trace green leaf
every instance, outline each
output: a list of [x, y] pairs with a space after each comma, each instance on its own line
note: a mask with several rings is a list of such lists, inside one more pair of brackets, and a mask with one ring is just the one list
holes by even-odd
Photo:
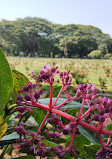
[[15, 132], [14, 132], [10, 134], [2, 137], [1, 141], [9, 140], [14, 139], [20, 138], [19, 137], [19, 135]]
[[[60, 108], [63, 109], [76, 108], [80, 108], [81, 107], [81, 103], [79, 103], [75, 101], [70, 101], [72, 102], [68, 102], [63, 106]], [[39, 102], [43, 104], [48, 105], [48, 104], [50, 100], [50, 98], [46, 98], [42, 99], [39, 99]], [[64, 98], [59, 98], [56, 104], [57, 105], [58, 105], [64, 102], [65, 101], [67, 100]], [[52, 98], [53, 101], [57, 100], [55, 99], [57, 98]], [[88, 108], [85, 104], [84, 107], [84, 108]]]
[[11, 144], [16, 142], [16, 139], [20, 137], [19, 136], [16, 132], [14, 132], [10, 134], [2, 137], [2, 139], [0, 141], [0, 146]]
[[44, 139], [44, 141], [47, 147], [52, 146], [59, 146], [57, 143]]
[[7, 123], [5, 123], [3, 118], [4, 117], [0, 116], [0, 139], [1, 139], [3, 135], [4, 135], [7, 130]]
[[42, 122], [46, 114], [46, 111], [38, 108], [35, 109], [34, 110], [33, 108], [34, 112], [32, 115], [37, 123], [40, 125]]
[[78, 128], [81, 134], [82, 134], [90, 141], [94, 144], [99, 144], [100, 143], [99, 138], [98, 138], [93, 134], [89, 131], [85, 130], [82, 126], [78, 125]]
[[11, 70], [8, 62], [2, 50], [0, 48], [0, 115], [3, 115], [5, 105], [7, 104], [11, 97], [11, 95], [13, 91], [13, 79]]
[[[83, 149], [83, 147], [85, 144], [89, 145], [90, 143], [90, 142], [86, 137], [81, 134], [77, 135], [76, 134], [76, 138], [75, 136], [73, 143], [74, 141], [75, 148], [80, 151], [80, 156], [84, 158], [85, 159], [85, 156], [87, 159], [87, 154], [86, 153]], [[69, 146], [71, 141], [71, 136], [70, 136], [66, 138], [66, 143], [65, 141], [66, 146]]]
[[16, 142], [16, 139], [12, 139], [10, 140], [0, 140], [0, 146], [7, 145], [11, 144]]
[[83, 148], [90, 157], [92, 159], [96, 159], [96, 153], [101, 147], [101, 145], [99, 144], [95, 144], [93, 145], [84, 145], [84, 147]]
[[28, 82], [30, 82], [28, 78], [24, 75], [16, 70], [12, 70], [13, 77], [14, 81], [14, 88], [12, 96], [12, 103], [14, 104], [16, 101], [19, 94], [18, 95], [18, 90], [20, 90], [23, 86], [27, 85]]
[[74, 109], [69, 109], [67, 112], [67, 114], [69, 114], [75, 117], [76, 117], [76, 113], [80, 111], [79, 110], [78, 108], [72, 108]]

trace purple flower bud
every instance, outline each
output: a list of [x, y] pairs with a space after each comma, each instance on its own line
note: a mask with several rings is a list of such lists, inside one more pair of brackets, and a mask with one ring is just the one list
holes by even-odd
[[19, 126], [18, 129], [18, 131], [22, 132], [20, 133], [24, 132], [24, 128], [21, 126]]
[[54, 73], [56, 70], [56, 68], [52, 68], [51, 71], [52, 72]]
[[36, 138], [35, 140], [34, 138], [34, 144], [37, 144], [39, 141], [40, 140]]
[[59, 70], [56, 70], [56, 73], [59, 73]]
[[63, 159], [65, 156], [65, 152], [61, 152], [59, 155], [60, 159]]
[[52, 151], [53, 149], [53, 147], [51, 146], [47, 148], [49, 149], [47, 150]]
[[58, 153], [58, 148], [59, 147], [55, 146], [54, 145], [53, 150], [57, 155]]
[[23, 101], [23, 95], [20, 94], [17, 98], [17, 100]]
[[105, 121], [105, 117], [104, 116], [100, 116], [99, 119], [100, 122], [104, 122]]
[[47, 149], [45, 147], [43, 150], [43, 153], [47, 153]]
[[43, 80], [44, 79], [46, 79], [46, 74], [44, 72], [42, 75]]
[[66, 74], [65, 79], [68, 81], [69, 80], [69, 76], [67, 75]]
[[68, 128], [64, 128], [63, 133], [63, 134], [68, 135], [70, 131]]
[[93, 117], [94, 120], [97, 121], [98, 121], [100, 116], [98, 114], [94, 114]]
[[42, 146], [45, 146], [45, 143], [44, 142], [40, 142], [41, 147]]
[[69, 153], [70, 156], [73, 156], [74, 154], [75, 153], [71, 150]]
[[53, 131], [50, 135], [51, 138], [55, 138], [56, 136], [56, 135]]
[[66, 70], [65, 72], [63, 72], [64, 77], [67, 73]]
[[39, 90], [38, 93], [39, 95], [43, 94], [43, 90]]
[[25, 91], [29, 91], [29, 87], [25, 86], [21, 88], [23, 89], [21, 90]]
[[35, 93], [34, 96], [36, 100], [40, 98], [40, 95], [37, 93]]
[[29, 151], [32, 153], [34, 153], [34, 147], [30, 147]]
[[45, 138], [46, 137], [42, 136], [41, 135], [40, 140], [44, 140]]
[[105, 97], [103, 99], [105, 104], [106, 102], [107, 104], [108, 99], [109, 98]]
[[35, 137], [36, 134], [32, 132], [31, 135], [33, 137]]
[[32, 88], [32, 83], [30, 81], [28, 84], [28, 88]]
[[70, 124], [70, 128], [74, 128], [76, 126], [76, 122], [71, 122]]
[[69, 90], [70, 88], [69, 84], [67, 87], [66, 85], [66, 89]]
[[60, 76], [63, 76], [63, 72], [60, 72]]
[[45, 153], [42, 153], [41, 157], [42, 156], [44, 158], [46, 156]]
[[48, 121], [48, 123], [52, 124], [53, 123], [53, 119], [51, 118], [50, 118], [46, 121]]
[[32, 84], [32, 87], [35, 88], [36, 88], [37, 85], [36, 84]]
[[19, 100], [17, 100], [16, 103], [17, 105], [21, 105], [21, 101]]
[[44, 72], [42, 69], [40, 72], [41, 75], [45, 73]]
[[18, 106], [16, 110], [22, 113], [24, 112], [24, 107], [22, 106], [19, 107]]
[[15, 129], [16, 133], [18, 131], [18, 127], [16, 125]]
[[31, 99], [30, 95], [26, 95], [25, 98], [27, 101], [31, 101]]
[[52, 118], [56, 118], [57, 117], [56, 113], [53, 113], [51, 114]]
[[58, 147], [59, 149], [63, 149], [63, 148], [60, 144]]
[[84, 89], [83, 88], [83, 84], [80, 84], [79, 87], [80, 90]]
[[40, 156], [42, 155], [42, 150], [40, 149], [38, 150], [37, 151], [37, 155]]
[[24, 144], [25, 147], [28, 147], [30, 145], [30, 141], [26, 141]]
[[43, 131], [46, 133], [48, 133], [48, 130], [46, 129]]
[[104, 110], [100, 110], [99, 115], [104, 115], [105, 111]]

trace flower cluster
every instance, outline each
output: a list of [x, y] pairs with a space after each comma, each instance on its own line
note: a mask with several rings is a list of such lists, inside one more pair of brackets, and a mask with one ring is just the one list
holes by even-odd
[[[97, 91], [94, 86], [94, 84], [89, 84], [87, 83], [79, 85], [79, 87], [75, 87], [76, 91], [76, 95], [73, 97], [70, 96], [69, 91], [71, 83], [71, 79], [69, 75], [70, 71], [66, 72], [60, 72], [60, 79], [62, 80], [62, 87], [59, 92], [54, 102], [52, 101], [53, 93], [53, 86], [54, 80], [54, 76], [59, 72], [57, 69], [58, 67], [50, 69], [49, 64], [40, 71], [40, 76], [36, 77], [33, 71], [32, 76], [37, 82], [42, 81], [46, 82], [50, 84], [50, 100], [48, 105], [40, 104], [38, 100], [43, 93], [43, 91], [38, 84], [33, 84], [30, 82], [19, 91], [19, 95], [16, 102], [18, 106], [16, 110], [19, 112], [16, 117], [22, 117], [26, 112], [30, 112], [30, 114], [34, 114], [33, 108], [37, 108], [41, 109], [46, 110], [46, 114], [42, 122], [37, 129], [36, 133], [31, 133], [24, 129], [24, 123], [19, 123], [21, 124], [14, 129], [20, 136], [19, 140], [18, 138], [16, 143], [20, 144], [20, 148], [25, 151], [26, 150], [31, 153], [38, 156], [44, 157], [49, 156], [53, 156], [57, 155], [58, 157], [63, 159], [66, 155], [75, 156], [80, 155], [80, 151], [77, 150], [74, 144], [74, 140], [78, 132], [78, 125], [82, 126], [91, 131], [95, 132], [99, 137], [100, 142], [101, 146], [100, 150], [97, 151], [96, 155], [96, 159], [103, 159], [112, 158], [112, 152], [111, 148], [112, 144], [110, 138], [104, 142], [101, 134], [112, 136], [112, 132], [104, 129], [107, 122], [109, 118], [112, 119], [112, 100], [106, 97], [102, 98], [102, 97], [95, 98], [97, 97]], [[80, 108], [75, 117], [67, 113], [61, 109], [59, 109], [67, 103], [73, 100], [78, 100], [82, 100], [82, 104]], [[67, 135], [71, 136], [71, 140], [68, 146], [64, 145], [58, 144], [51, 146], [46, 145], [46, 139], [50, 139], [56, 143], [61, 140], [62, 137]], [[62, 92], [67, 90], [67, 99], [61, 103], [57, 104]], [[48, 125], [52, 126], [52, 130], [49, 129], [49, 127], [44, 128], [44, 125]], [[63, 118], [67, 120], [67, 122], [64, 122]], [[86, 111], [84, 108], [86, 104]]]
[[56, 67], [50, 69], [50, 67], [51, 66], [47, 65], [43, 67], [45, 68], [40, 71], [40, 75], [37, 77], [37, 81], [43, 81], [48, 83], [53, 82], [53, 79], [55, 75], [56, 74], [60, 72], [56, 69], [59, 67], [54, 68]]
[[[33, 103], [37, 102], [40, 97], [43, 93], [43, 90], [40, 88], [39, 90], [36, 84], [33, 84], [30, 82], [27, 84], [28, 85], [21, 88], [23, 89], [19, 90], [19, 97], [18, 95], [16, 103], [18, 106], [16, 110], [20, 112], [16, 117], [16, 118], [18, 117], [22, 117], [26, 112], [30, 112], [28, 113], [33, 114], [33, 109], [32, 111]], [[22, 95], [23, 93], [24, 95], [24, 96]]]

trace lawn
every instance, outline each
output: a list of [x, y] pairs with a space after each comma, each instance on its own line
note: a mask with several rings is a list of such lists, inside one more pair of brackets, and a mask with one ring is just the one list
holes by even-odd
[[[32, 70], [38, 75], [40, 70], [45, 66], [45, 65], [50, 64], [51, 67], [58, 66], [60, 71], [71, 70], [71, 74], [73, 71], [73, 73], [75, 77], [74, 79], [72, 75], [71, 75], [73, 83], [73, 85], [79, 85], [77, 84], [83, 82], [94, 83], [98, 89], [103, 89], [103, 86], [101, 85], [105, 85], [104, 90], [106, 92], [112, 92], [112, 60], [102, 59], [98, 60], [86, 59], [77, 59], [59, 58], [54, 58], [56, 59], [50, 58], [31, 58], [13, 57], [7, 57], [8, 60], [12, 69], [15, 69], [26, 75], [28, 78], [28, 74], [30, 74]], [[80, 75], [78, 81], [78, 83], [76, 81], [77, 75], [78, 74]]]

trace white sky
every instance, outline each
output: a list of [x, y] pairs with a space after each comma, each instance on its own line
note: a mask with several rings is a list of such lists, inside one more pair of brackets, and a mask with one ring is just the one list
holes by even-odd
[[44, 18], [54, 23], [63, 24], [77, 24], [92, 25], [97, 27], [101, 29], [104, 33], [109, 33], [112, 37], [112, 0], [0, 0], [0, 19], [13, 20], [17, 18], [23, 18], [28, 16], [35, 17], [39, 17]]

